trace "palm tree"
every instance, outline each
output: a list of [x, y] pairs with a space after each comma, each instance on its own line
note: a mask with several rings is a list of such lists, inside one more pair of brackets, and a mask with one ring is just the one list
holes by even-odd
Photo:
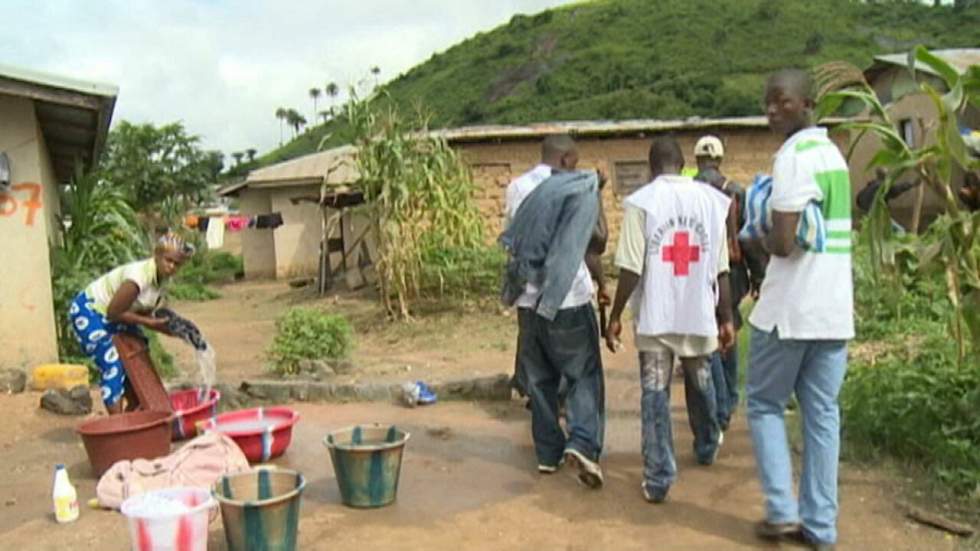
[[232, 153], [232, 155], [235, 160], [235, 165], [237, 166], [241, 164], [242, 159], [245, 153], [238, 151]]
[[331, 98], [331, 114], [333, 113], [334, 105], [337, 97], [340, 91], [338, 86], [335, 82], [331, 82], [326, 85], [324, 90], [327, 95]]
[[317, 101], [321, 94], [321, 89], [314, 87], [308, 91], [309, 95], [313, 100], [313, 108], [314, 106], [313, 113], [315, 118], [317, 111]]
[[280, 120], [280, 138], [279, 145], [282, 146], [283, 144], [283, 124], [287, 118], [288, 112], [284, 107], [280, 107], [276, 109], [275, 114], [276, 118]]
[[322, 119], [323, 123], [325, 123], [329, 120], [332, 115], [332, 108], [328, 110], [319, 111], [318, 116]]
[[293, 109], [289, 109], [287, 113], [287, 120], [288, 124], [294, 128], [294, 137], [296, 137], [300, 131], [303, 125], [307, 124], [307, 121], [300, 113]]
[[379, 83], [379, 77], [381, 70], [379, 66], [373, 66], [370, 70], [371, 74], [374, 76], [375, 84], [375, 88], [377, 88]]
[[245, 152], [247, 156], [250, 163], [254, 161], [257, 153], [257, 150], [254, 148], [248, 148]]

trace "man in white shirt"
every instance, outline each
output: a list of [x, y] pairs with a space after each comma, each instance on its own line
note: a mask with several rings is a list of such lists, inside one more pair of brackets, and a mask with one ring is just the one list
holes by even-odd
[[[597, 324], [591, 303], [594, 293], [593, 278], [584, 258], [554, 320], [550, 321], [534, 312], [542, 291], [530, 282], [517, 300], [519, 330], [515, 380], [530, 396], [533, 435], [539, 472], [546, 474], [555, 473], [567, 458], [579, 468], [579, 480], [591, 488], [600, 488], [604, 480], [598, 462], [602, 446], [604, 427], [604, 386]], [[506, 191], [506, 211], [508, 226], [526, 198], [556, 171], [574, 171], [578, 161], [577, 147], [568, 135], [554, 135], [545, 139], [542, 145], [542, 162], [512, 182]], [[569, 433], [567, 438], [559, 423], [558, 390], [563, 377], [568, 383], [568, 419]]]
[[681, 174], [685, 158], [674, 138], [656, 138], [650, 146], [649, 163], [654, 180], [629, 196], [624, 203], [624, 216], [616, 259], [620, 277], [606, 335], [610, 351], [617, 351], [623, 310], [630, 297], [640, 362], [642, 441], [644, 461], [643, 496], [652, 503], [663, 503], [677, 475], [670, 415], [670, 387], [675, 356], [681, 359], [689, 421], [694, 435], [694, 450], [697, 461], [705, 466], [714, 463], [722, 439], [715, 412], [715, 395], [708, 356], [720, 347], [727, 349], [734, 341], [728, 277], [728, 253], [725, 222], [730, 200], [722, 193]]
[[[775, 157], [771, 198], [773, 229], [762, 241], [772, 256], [760, 292], [760, 299], [749, 319], [752, 329], [748, 375], [746, 387], [748, 416], [759, 473], [766, 500], [767, 519], [756, 525], [756, 534], [763, 539], [802, 539], [815, 550], [833, 550], [837, 537], [837, 482], [840, 428], [838, 397], [847, 367], [847, 341], [854, 336], [851, 254], [851, 188], [847, 163], [825, 129], [813, 126], [814, 93], [810, 75], [800, 70], [781, 70], [769, 78], [764, 96], [770, 128], [787, 139]], [[792, 464], [784, 418], [785, 405], [795, 390], [802, 418], [804, 448], [798, 500], [793, 494]], [[801, 212], [813, 201], [820, 206], [828, 236], [825, 250], [803, 250], [795, 240]]]

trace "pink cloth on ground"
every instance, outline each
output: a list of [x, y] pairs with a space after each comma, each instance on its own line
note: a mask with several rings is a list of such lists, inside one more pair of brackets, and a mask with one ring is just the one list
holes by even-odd
[[132, 461], [126, 460], [116, 462], [99, 480], [96, 491], [100, 506], [118, 509], [126, 498], [154, 490], [178, 487], [193, 487], [208, 489], [223, 475], [243, 472], [249, 469], [248, 461], [238, 446], [228, 436], [215, 432], [208, 432], [191, 440], [175, 452], [165, 457], [150, 460], [138, 459]]

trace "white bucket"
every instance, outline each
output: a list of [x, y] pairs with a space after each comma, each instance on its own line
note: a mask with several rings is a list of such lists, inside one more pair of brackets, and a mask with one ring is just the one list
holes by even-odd
[[173, 488], [154, 491], [129, 498], [121, 504], [121, 512], [128, 518], [131, 541], [131, 550], [136, 551], [207, 551], [209, 514], [217, 504], [208, 490], [196, 488]]

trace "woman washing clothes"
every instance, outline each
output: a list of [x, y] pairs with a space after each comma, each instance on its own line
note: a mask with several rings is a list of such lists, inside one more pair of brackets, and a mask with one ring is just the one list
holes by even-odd
[[140, 326], [169, 335], [168, 318], [153, 317], [153, 312], [162, 303], [164, 283], [173, 276], [194, 252], [194, 248], [177, 235], [169, 233], [158, 238], [152, 257], [117, 267], [94, 281], [75, 297], [69, 311], [69, 316], [81, 348], [97, 365], [101, 374], [101, 395], [109, 414], [121, 413], [124, 409], [123, 397], [125, 393], [130, 409], [137, 405], [127, 383], [122, 361], [113, 341], [113, 335], [128, 333], [145, 339]]

